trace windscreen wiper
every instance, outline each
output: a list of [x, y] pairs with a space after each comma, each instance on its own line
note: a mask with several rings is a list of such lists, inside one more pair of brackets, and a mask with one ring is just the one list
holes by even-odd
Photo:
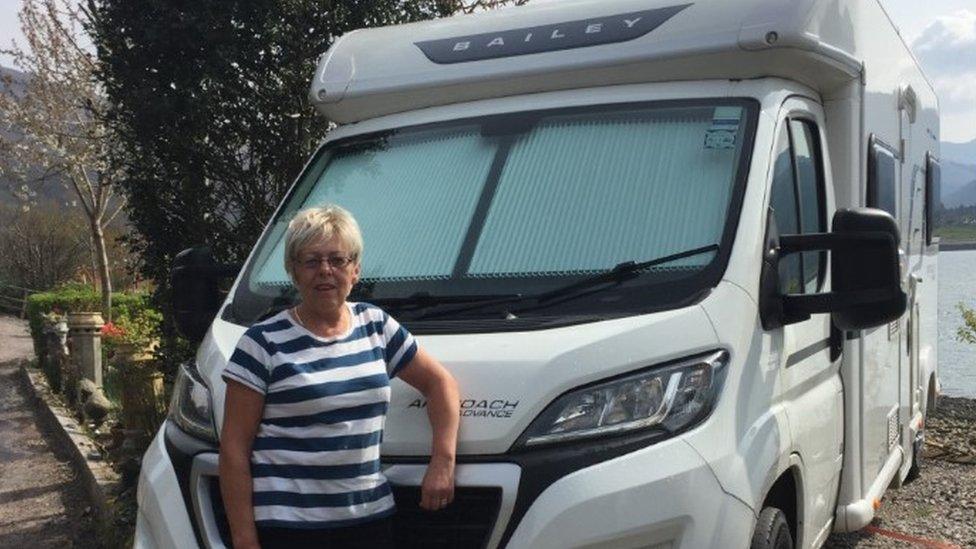
[[638, 272], [651, 267], [698, 255], [720, 249], [716, 243], [642, 262], [627, 261], [618, 264], [610, 270], [537, 295], [533, 296], [538, 304], [544, 304], [556, 298], [569, 295], [580, 290], [606, 283], [613, 282], [617, 283], [638, 276]]
[[482, 304], [521, 299], [521, 294], [497, 294], [477, 295], [471, 294], [449, 295], [433, 295], [427, 292], [419, 292], [409, 296], [403, 297], [377, 298], [365, 300], [368, 302], [384, 308], [389, 307], [398, 311], [411, 311], [429, 308], [434, 306], [446, 304], [458, 304], [475, 303]]
[[471, 311], [489, 306], [520, 301], [525, 297], [521, 294], [500, 294], [490, 298], [492, 296], [484, 296], [485, 299], [479, 300], [476, 303], [464, 306], [428, 312], [415, 318], [414, 320], [424, 320], [432, 318], [450, 316], [458, 313]]

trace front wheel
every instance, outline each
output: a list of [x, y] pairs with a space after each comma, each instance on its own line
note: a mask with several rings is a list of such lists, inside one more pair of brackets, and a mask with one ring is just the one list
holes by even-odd
[[773, 507], [765, 507], [760, 514], [757, 522], [750, 549], [793, 549], [793, 541], [789, 526], [784, 513], [780, 509]]

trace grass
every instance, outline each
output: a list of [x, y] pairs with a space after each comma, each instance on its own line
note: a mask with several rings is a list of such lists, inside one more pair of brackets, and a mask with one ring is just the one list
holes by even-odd
[[937, 227], [934, 232], [936, 236], [940, 237], [943, 242], [976, 242], [976, 225], [956, 225], [954, 226], [947, 226]]

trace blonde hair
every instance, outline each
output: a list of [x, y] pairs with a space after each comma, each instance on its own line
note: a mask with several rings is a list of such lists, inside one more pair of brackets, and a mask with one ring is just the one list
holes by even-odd
[[350, 212], [335, 204], [327, 204], [322, 206], [304, 209], [297, 213], [288, 226], [285, 236], [285, 268], [290, 277], [294, 279], [293, 263], [298, 259], [298, 255], [302, 249], [314, 243], [338, 238], [348, 250], [353, 261], [358, 263], [363, 249], [362, 236], [357, 222]]

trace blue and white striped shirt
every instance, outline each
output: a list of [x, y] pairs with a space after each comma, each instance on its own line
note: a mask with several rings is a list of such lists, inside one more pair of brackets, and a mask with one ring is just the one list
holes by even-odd
[[335, 338], [320, 338], [295, 322], [286, 310], [246, 330], [221, 376], [243, 384], [265, 396], [263, 415], [252, 448], [253, 507], [257, 526], [296, 528], [331, 528], [359, 523], [389, 515], [395, 510], [391, 491], [380, 469], [380, 445], [390, 394], [389, 381], [416, 356], [417, 346], [412, 335], [387, 313], [367, 303], [349, 303], [352, 321], [348, 332]]

